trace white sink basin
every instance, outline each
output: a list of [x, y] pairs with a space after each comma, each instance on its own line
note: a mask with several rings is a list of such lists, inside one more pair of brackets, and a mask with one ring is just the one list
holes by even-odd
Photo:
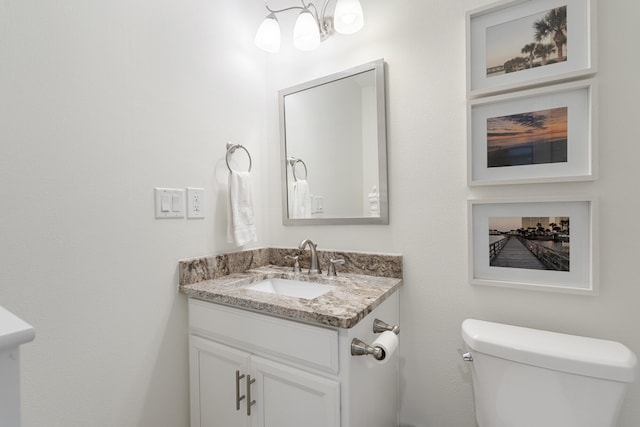
[[245, 289], [269, 293], [282, 296], [286, 296], [307, 299], [313, 299], [325, 294], [335, 289], [336, 286], [317, 283], [279, 278], [270, 278], [244, 286], [242, 287]]

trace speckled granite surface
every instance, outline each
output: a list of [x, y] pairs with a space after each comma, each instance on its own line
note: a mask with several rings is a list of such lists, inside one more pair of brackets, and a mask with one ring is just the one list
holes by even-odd
[[270, 249], [262, 248], [219, 255], [196, 258], [179, 261], [179, 282], [180, 286], [218, 278], [234, 273], [240, 273], [252, 268], [263, 266], [270, 264], [269, 259]]
[[[294, 262], [285, 256], [299, 256], [299, 262], [303, 272], [310, 267], [310, 250], [301, 251], [296, 248], [262, 248], [217, 255], [179, 261], [179, 285], [185, 285], [218, 278], [233, 273], [240, 273], [250, 269], [268, 265], [287, 266], [292, 266]], [[402, 256], [398, 255], [373, 254], [353, 252], [317, 250], [321, 270], [326, 273], [329, 263], [329, 259], [345, 259], [345, 264], [335, 266], [338, 273], [349, 273], [402, 279], [403, 273]]]
[[[342, 328], [351, 328], [400, 287], [402, 283], [401, 279], [370, 276], [347, 273], [332, 278], [325, 276], [310, 276], [305, 273], [293, 274], [290, 267], [266, 266], [239, 273], [234, 273], [214, 279], [180, 286], [180, 291], [190, 297], [208, 301], [261, 312], [290, 319]], [[261, 280], [274, 277], [295, 279], [302, 281], [311, 281], [334, 285], [335, 289], [319, 297], [310, 300], [299, 298], [275, 295], [270, 293], [245, 289], [244, 286]]]
[[[318, 251], [319, 261], [324, 274], [311, 277], [307, 273], [309, 256], [295, 249], [268, 248], [245, 251], [181, 261], [179, 265], [180, 292], [190, 297], [301, 321], [343, 328], [351, 328], [398, 289], [402, 284], [402, 256], [340, 252]], [[310, 281], [335, 285], [336, 289], [319, 297], [310, 300], [245, 289], [246, 285], [272, 277]], [[326, 277], [326, 271], [329, 258], [345, 258], [345, 264], [336, 266], [338, 277]], [[291, 267], [282, 267], [293, 262], [285, 259], [285, 255], [300, 255], [301, 273], [294, 274]]]
[[[330, 251], [318, 250], [317, 253], [322, 272], [326, 274], [329, 264], [329, 259], [343, 259], [346, 263], [336, 266], [337, 272], [376, 276], [380, 277], [399, 278], [403, 278], [402, 265], [402, 256], [396, 255], [374, 254], [353, 252], [337, 251]], [[300, 251], [296, 249], [271, 248], [269, 251], [269, 264], [281, 266], [285, 266], [292, 265], [292, 261], [285, 258], [286, 255], [299, 256], [299, 262], [303, 271], [308, 270], [310, 262], [310, 250]]]

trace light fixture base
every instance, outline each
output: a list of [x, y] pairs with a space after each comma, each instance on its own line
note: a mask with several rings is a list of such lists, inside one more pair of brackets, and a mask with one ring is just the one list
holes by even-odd
[[335, 34], [335, 30], [333, 24], [333, 17], [331, 16], [327, 16], [322, 18], [322, 23], [320, 27], [321, 31], [320, 30], [320, 35], [321, 41], [323, 41], [330, 37], [331, 35]]

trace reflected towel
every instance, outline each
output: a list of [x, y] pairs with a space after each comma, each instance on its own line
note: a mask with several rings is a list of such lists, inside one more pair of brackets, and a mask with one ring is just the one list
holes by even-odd
[[228, 242], [241, 246], [247, 243], [257, 241], [257, 236], [254, 213], [249, 172], [244, 171], [240, 172], [232, 171], [229, 176], [229, 185], [227, 209], [228, 218], [227, 237]]
[[292, 218], [311, 218], [311, 197], [308, 182], [302, 179], [299, 179], [293, 183], [292, 200]]

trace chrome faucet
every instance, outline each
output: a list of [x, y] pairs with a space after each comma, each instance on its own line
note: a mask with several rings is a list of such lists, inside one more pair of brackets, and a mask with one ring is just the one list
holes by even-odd
[[304, 239], [299, 245], [299, 250], [304, 250], [307, 245], [308, 245], [311, 252], [311, 259], [308, 274], [313, 275], [321, 274], [321, 269], [320, 271], [319, 263], [316, 250], [317, 244], [314, 244], [310, 239]]

